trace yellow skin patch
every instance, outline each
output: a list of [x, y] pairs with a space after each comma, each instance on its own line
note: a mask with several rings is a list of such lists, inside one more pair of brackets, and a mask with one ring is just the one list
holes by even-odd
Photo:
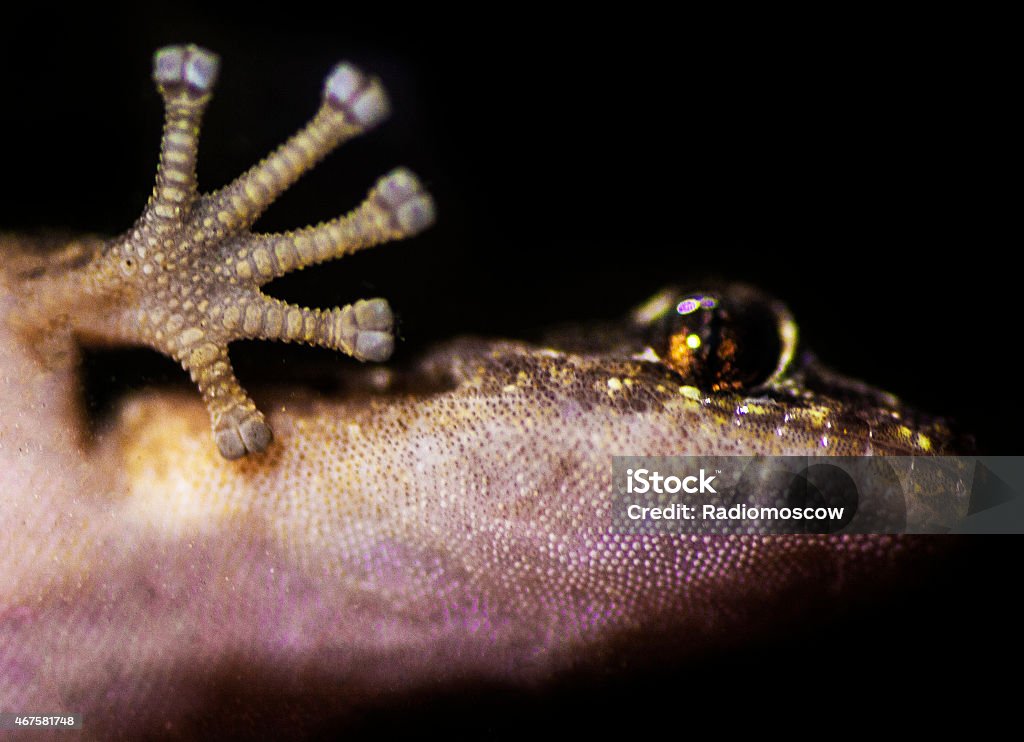
[[[754, 394], [684, 386], [673, 368], [640, 352], [464, 339], [439, 346], [382, 390], [367, 371], [338, 360], [346, 393], [318, 398], [279, 379], [261, 395], [277, 440], [264, 454], [229, 462], [210, 441], [209, 429], [241, 431], [250, 419], [264, 420], [232, 376], [225, 346], [238, 336], [310, 341], [346, 350], [351, 326], [332, 314], [272, 303], [257, 292], [266, 270], [288, 271], [356, 249], [338, 236], [359, 234], [358, 246], [405, 234], [377, 190], [351, 216], [292, 235], [249, 235], [244, 228], [285, 183], [351, 126], [369, 82], [341, 79], [338, 91], [354, 90], [341, 112], [328, 103], [303, 146], [269, 158], [216, 195], [196, 197], [192, 172], [195, 115], [206, 101], [174, 79], [208, 80], [187, 61], [199, 52], [178, 50], [161, 68], [175, 136], [165, 147], [159, 183], [145, 215], [128, 234], [113, 240], [81, 239], [41, 258], [26, 238], [0, 237], [0, 375], [0, 476], [6, 532], [0, 543], [0, 709], [81, 710], [94, 737], [189, 735], [190, 723], [216, 712], [224, 730], [245, 723], [298, 736], [363, 701], [461, 679], [532, 683], [571, 668], [612, 666], [660, 637], [659, 653], [673, 657], [764, 630], [766, 618], [807, 621], [803, 603], [830, 609], [847, 596], [909, 570], [931, 542], [887, 537], [621, 536], [604, 526], [613, 455], [938, 453], [948, 450], [949, 432], [935, 422], [912, 423], [903, 409], [868, 393], [846, 402], [787, 377]], [[109, 425], [90, 437], [81, 414], [74, 360], [78, 341], [145, 344], [178, 358], [197, 380], [204, 396], [140, 389], [124, 399]], [[659, 312], [660, 302], [623, 321], [641, 325]], [[399, 203], [423, 207], [421, 190]]]

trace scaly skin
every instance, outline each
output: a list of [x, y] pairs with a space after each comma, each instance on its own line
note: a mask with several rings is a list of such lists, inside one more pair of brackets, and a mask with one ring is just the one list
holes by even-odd
[[[618, 328], [565, 335], [545, 348], [524, 343], [460, 340], [440, 347], [406, 371], [390, 370], [385, 379], [348, 368], [346, 394], [315, 399], [283, 382], [264, 393], [277, 441], [262, 455], [229, 462], [226, 457], [263, 446], [262, 417], [226, 370], [225, 343], [237, 337], [285, 337], [286, 308], [278, 325], [255, 287], [271, 274], [425, 226], [430, 204], [404, 175], [386, 182], [347, 220], [285, 237], [240, 237], [262, 205], [329, 145], [270, 158], [231, 187], [201, 199], [190, 196], [191, 170], [168, 170], [179, 120], [193, 133], [211, 75], [177, 77], [200, 52], [192, 47], [156, 67], [171, 112], [157, 192], [136, 228], [115, 241], [73, 240], [56, 257], [36, 258], [28, 239], [1, 239], [0, 332], [0, 470], [5, 537], [0, 543], [0, 710], [83, 711], [88, 737], [149, 733], [188, 736], [208, 723], [298, 735], [369, 700], [461, 679], [540, 683], [566, 670], [645, 654], [644, 643], [663, 637], [657, 653], [672, 657], [799, 617], [909, 569], [930, 543], [891, 537], [619, 535], [609, 532], [600, 512], [610, 496], [612, 455], [930, 453], [948, 448], [948, 432], [933, 421], [916, 422], [891, 397], [799, 363], [781, 368], [761, 390], [701, 391], [634, 341], [658, 313], [648, 304]], [[207, 400], [152, 389], [129, 395], [108, 427], [91, 437], [85, 431], [77, 397], [71, 338], [146, 344], [173, 355], [192, 371]], [[326, 141], [354, 131], [348, 109], [328, 99], [316, 119]], [[358, 352], [359, 341], [305, 318], [299, 338]], [[319, 244], [316, 256], [301, 259], [302, 234]], [[297, 252], [260, 269], [281, 243]], [[251, 202], [243, 195], [262, 173], [268, 180]], [[374, 314], [359, 332], [386, 333]], [[220, 451], [209, 445], [208, 415], [212, 414]], [[229, 328], [224, 319], [234, 306], [239, 319]], [[371, 333], [372, 358], [384, 344]]]

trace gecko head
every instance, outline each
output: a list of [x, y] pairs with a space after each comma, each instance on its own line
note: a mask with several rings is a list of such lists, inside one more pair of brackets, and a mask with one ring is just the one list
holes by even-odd
[[[547, 347], [579, 356], [583, 365], [596, 371], [595, 389], [601, 390], [601, 373], [614, 389], [626, 378], [631, 388], [628, 403], [673, 411], [678, 427], [688, 435], [678, 444], [697, 455], [720, 449], [725, 440], [732, 455], [756, 455], [769, 453], [855, 455], [878, 453], [916, 455], [973, 451], [970, 438], [953, 431], [944, 419], [914, 409], [889, 392], [832, 370], [800, 342], [797, 318], [781, 300], [748, 284], [713, 284], [695, 288], [671, 284], [638, 305], [621, 320], [556, 328], [542, 338]], [[627, 404], [626, 395], [617, 394], [616, 403]]]

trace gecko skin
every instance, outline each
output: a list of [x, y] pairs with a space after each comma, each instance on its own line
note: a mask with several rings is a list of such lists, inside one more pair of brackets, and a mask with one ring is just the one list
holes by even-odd
[[[795, 352], [795, 325], [781, 306], [746, 288], [717, 293], [736, 321], [716, 330], [713, 313], [673, 316], [679, 293], [660, 294], [618, 325], [554, 333], [545, 344], [464, 339], [445, 343], [406, 369], [359, 369], [339, 359], [346, 393], [321, 398], [279, 381], [260, 392], [265, 419], [229, 372], [226, 343], [241, 336], [314, 342], [372, 361], [390, 352], [390, 315], [381, 299], [326, 313], [286, 306], [258, 294], [257, 286], [274, 275], [387, 239], [412, 234], [430, 223], [431, 202], [404, 170], [385, 178], [351, 216], [291, 235], [253, 236], [245, 230], [275, 195], [339, 140], [373, 124], [385, 108], [379, 84], [342, 65], [328, 79], [323, 106], [309, 127], [235, 183], [211, 196], [196, 197], [193, 174], [196, 128], [214, 76], [215, 58], [193, 46], [158, 53], [156, 75], [169, 109], [157, 188], [139, 223], [119, 239], [76, 239], [41, 257], [34, 241], [9, 235], [0, 240], [0, 474], [4, 536], [0, 543], [0, 711], [84, 711], [88, 738], [147, 734], [182, 738], [213, 729], [275, 730], [299, 737], [367, 702], [458, 681], [538, 684], [565, 672], [655, 654], [673, 657], [732, 641], [839, 604], [869, 585], [907, 573], [934, 542], [885, 536], [624, 535], [610, 532], [601, 515], [610, 498], [612, 455], [937, 453], [950, 450], [950, 433], [938, 422], [914, 416], [889, 395], [829, 373]], [[76, 342], [138, 343], [169, 353], [191, 371], [203, 396], [143, 389], [126, 397], [110, 424], [90, 436], [82, 420], [74, 362]], [[751, 313], [769, 318], [778, 358], [753, 375], [749, 352]]]

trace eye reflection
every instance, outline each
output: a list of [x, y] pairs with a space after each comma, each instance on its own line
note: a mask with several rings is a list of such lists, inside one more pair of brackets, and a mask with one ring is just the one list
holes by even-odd
[[719, 291], [676, 291], [673, 300], [656, 316], [648, 318], [648, 339], [651, 348], [660, 360], [680, 376], [685, 383], [706, 391], [738, 391], [757, 387], [777, 377], [785, 370], [795, 345], [796, 329], [785, 308], [755, 291], [743, 288], [732, 288]]

